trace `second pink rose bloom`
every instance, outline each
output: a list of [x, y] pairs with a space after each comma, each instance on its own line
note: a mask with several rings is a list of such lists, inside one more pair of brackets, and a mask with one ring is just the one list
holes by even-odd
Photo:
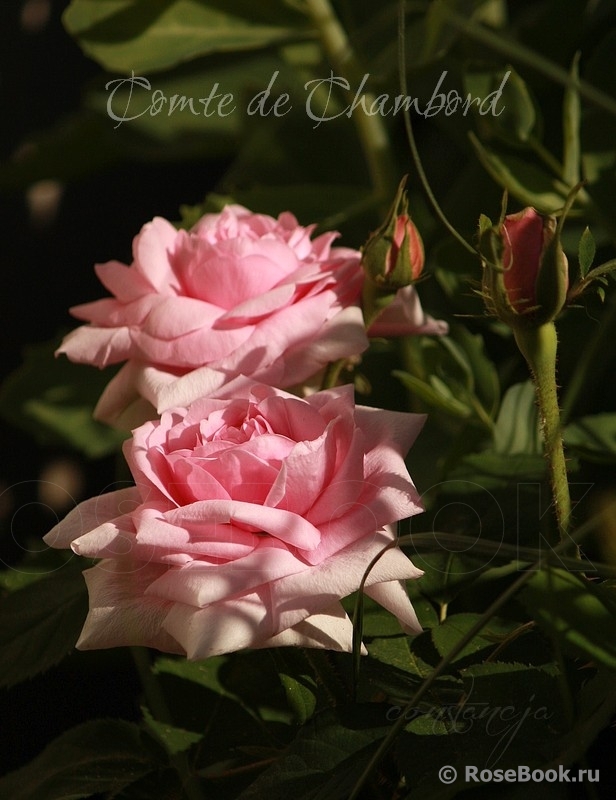
[[[358, 250], [331, 246], [338, 233], [330, 232], [311, 239], [314, 226], [302, 227], [288, 211], [275, 218], [231, 204], [218, 214], [207, 214], [189, 231], [179, 230], [160, 217], [145, 225], [133, 242], [133, 261], [130, 267], [114, 260], [96, 267], [98, 277], [113, 296], [72, 308], [73, 315], [88, 323], [66, 336], [58, 351], [76, 362], [101, 366], [127, 362], [107, 387], [97, 406], [96, 417], [129, 429], [169, 407], [215, 392], [237, 375], [283, 388], [303, 383], [332, 361], [359, 355], [369, 346], [358, 300], [364, 279]], [[447, 325], [425, 316], [414, 288], [406, 286], [390, 309], [380, 317], [371, 335], [398, 335], [406, 333], [446, 333]]]
[[[266, 386], [254, 384], [248, 392], [226, 399], [202, 398], [187, 408], [175, 408], [136, 429], [123, 448], [137, 486], [104, 494], [80, 504], [44, 538], [48, 545], [102, 561], [85, 573], [91, 606], [78, 646], [83, 649], [143, 645], [199, 659], [240, 649], [292, 645], [352, 651], [353, 627], [340, 601], [358, 589], [371, 561], [396, 540], [391, 525], [424, 509], [403, 459], [425, 421], [423, 416], [355, 406], [352, 387], [340, 387], [302, 399]], [[421, 629], [403, 583], [422, 574], [398, 547], [389, 547], [369, 572], [364, 592], [396, 616], [407, 633], [418, 633]]]

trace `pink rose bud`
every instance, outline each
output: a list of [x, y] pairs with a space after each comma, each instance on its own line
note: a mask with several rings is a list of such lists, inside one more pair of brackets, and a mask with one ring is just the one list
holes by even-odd
[[568, 287], [568, 262], [556, 231], [557, 226], [555, 217], [541, 215], [530, 206], [517, 213], [505, 216], [498, 226], [493, 226], [488, 218], [482, 216], [480, 223], [480, 250], [483, 257], [483, 295], [490, 309], [500, 320], [513, 327], [523, 324], [536, 327], [554, 319], [564, 306]]
[[367, 276], [380, 290], [395, 291], [416, 281], [422, 273], [424, 262], [424, 250], [421, 237], [408, 212], [408, 199], [405, 189], [406, 175], [400, 183], [396, 196], [385, 221], [369, 238], [363, 250], [362, 265]]

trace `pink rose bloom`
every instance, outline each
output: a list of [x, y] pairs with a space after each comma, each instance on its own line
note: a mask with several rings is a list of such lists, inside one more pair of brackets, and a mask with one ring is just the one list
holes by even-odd
[[[368, 345], [359, 303], [363, 277], [360, 251], [332, 246], [337, 233], [325, 233], [311, 241], [313, 227], [302, 228], [292, 214], [285, 212], [276, 219], [232, 204], [218, 214], [207, 214], [189, 231], [179, 230], [160, 217], [145, 225], [133, 242], [133, 262], [130, 266], [114, 261], [95, 266], [98, 277], [113, 296], [71, 308], [72, 315], [89, 323], [68, 334], [58, 350], [74, 361], [104, 367], [111, 364], [127, 362], [106, 388], [95, 410], [96, 418], [130, 429], [170, 407], [160, 396], [180, 377], [185, 376], [181, 394], [191, 400], [214, 392], [240, 373], [254, 380], [285, 388], [304, 382], [332, 361], [359, 355]], [[377, 322], [372, 335], [443, 331], [443, 323], [435, 323], [423, 314], [417, 295], [413, 295], [391, 311], [392, 325], [384, 327], [389, 310]]]
[[302, 228], [291, 213], [283, 213], [276, 219], [232, 204], [218, 214], [207, 214], [189, 231], [179, 230], [160, 217], [145, 225], [133, 242], [133, 262], [129, 267], [116, 261], [95, 266], [98, 278], [114, 296], [71, 308], [71, 314], [89, 323], [68, 334], [58, 351], [76, 362], [104, 366], [128, 360], [129, 364], [114, 378], [101, 399], [96, 414], [100, 419], [116, 419], [138, 396], [149, 395], [143, 369], [150, 365], [156, 374], [169, 380], [202, 367], [198, 380], [202, 389], [197, 396], [241, 373], [253, 379], [285, 388], [302, 382], [331, 361], [361, 353], [369, 345], [357, 301], [363, 278], [357, 250], [331, 247], [337, 233], [327, 233], [310, 240], [314, 227]]
[[[44, 538], [49, 545], [102, 561], [85, 572], [91, 606], [78, 646], [81, 650], [139, 644], [197, 659], [241, 649], [293, 645], [351, 651], [353, 627], [339, 600], [357, 590], [368, 564], [394, 537], [390, 525], [422, 510], [418, 495], [402, 459], [424, 423], [422, 416], [355, 406], [349, 386], [321, 392], [304, 399], [258, 384], [243, 397], [230, 399], [201, 398], [188, 408], [176, 408], [135, 430], [124, 451], [137, 485], [94, 498], [79, 505]], [[421, 630], [402, 582], [422, 574], [396, 546], [381, 557], [366, 581], [366, 594], [396, 615], [407, 633]]]

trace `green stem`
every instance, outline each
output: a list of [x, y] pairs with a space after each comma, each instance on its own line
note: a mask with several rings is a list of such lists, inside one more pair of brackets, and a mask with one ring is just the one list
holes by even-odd
[[[386, 202], [394, 192], [397, 181], [397, 170], [392, 156], [389, 136], [380, 113], [369, 115], [366, 111], [376, 99], [372, 93], [366, 92], [363, 96], [363, 101], [354, 110], [351, 116], [354, 121], [376, 197], [379, 202]], [[305, 6], [319, 34], [325, 54], [339, 77], [343, 77], [352, 88], [346, 93], [350, 101], [354, 100], [356, 89], [360, 86], [364, 76], [346, 33], [335, 14], [329, 0], [305, 0]]]
[[[158, 681], [153, 673], [147, 648], [134, 646], [130, 650], [143, 688], [147, 705], [156, 719], [161, 722], [173, 725], [173, 719], [165, 697]], [[170, 763], [176, 771], [182, 784], [183, 796], [188, 800], [205, 800], [199, 779], [192, 771], [185, 753], [177, 753], [173, 755], [169, 754]]]
[[557, 337], [555, 325], [551, 321], [537, 327], [527, 327], [517, 326], [514, 330], [516, 341], [530, 368], [534, 382], [541, 423], [545, 455], [547, 460], [560, 542], [566, 542], [571, 514], [571, 503], [561, 427], [556, 378]]

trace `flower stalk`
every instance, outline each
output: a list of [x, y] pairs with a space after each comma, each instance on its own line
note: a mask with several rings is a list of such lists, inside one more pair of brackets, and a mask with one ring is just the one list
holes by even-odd
[[557, 337], [556, 329], [553, 320], [537, 327], [525, 326], [515, 326], [513, 330], [517, 345], [528, 363], [535, 387], [544, 445], [544, 451], [548, 467], [560, 543], [566, 542], [571, 514], [571, 503], [562, 435], [556, 375]]

